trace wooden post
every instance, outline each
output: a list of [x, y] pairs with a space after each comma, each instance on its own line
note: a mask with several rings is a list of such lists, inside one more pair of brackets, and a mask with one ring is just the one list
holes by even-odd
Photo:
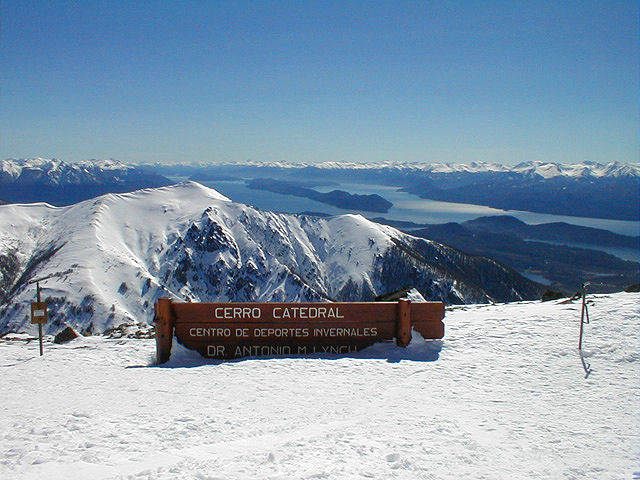
[[[582, 350], [583, 328], [584, 324], [589, 322], [588, 311], [586, 303], [586, 288], [587, 284], [582, 284], [582, 303], [581, 316], [579, 336], [579, 344], [578, 346], [579, 350]], [[585, 312], [586, 314], [586, 322], [585, 319]]]
[[411, 301], [400, 299], [398, 302], [396, 325], [396, 346], [405, 347], [411, 342]]
[[[43, 331], [42, 324], [40, 323], [38, 324], [39, 338], [39, 348], [40, 356], [43, 356]], [[37, 293], [37, 302], [41, 304], [41, 296], [39, 282], [36, 283]]]
[[155, 305], [156, 352], [157, 364], [164, 363], [170, 359], [171, 349], [174, 333], [174, 324], [175, 322], [170, 298], [159, 298]]

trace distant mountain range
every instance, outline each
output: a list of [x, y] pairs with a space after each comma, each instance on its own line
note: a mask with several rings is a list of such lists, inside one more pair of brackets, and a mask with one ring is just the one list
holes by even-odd
[[541, 287], [510, 269], [488, 258], [468, 255], [434, 241], [417, 238], [353, 214], [325, 218], [271, 213], [233, 202], [213, 190], [192, 182], [123, 194], [110, 194], [65, 207], [52, 207], [46, 204], [0, 205], [0, 332], [20, 329], [27, 320], [27, 309], [36, 292], [29, 279], [66, 271], [42, 284], [51, 314], [50, 333], [69, 323], [84, 331], [98, 332], [132, 319], [151, 320], [154, 301], [161, 295], [184, 301], [371, 301], [378, 295], [412, 285], [427, 299], [456, 303], [477, 303], [540, 298]]
[[92, 160], [76, 163], [69, 163], [54, 159], [34, 158], [36, 159], [11, 159], [0, 161], [0, 198], [9, 203], [23, 203], [44, 202], [54, 205], [67, 205], [108, 193], [122, 193], [144, 188], [168, 185], [173, 182], [147, 168], [124, 164], [116, 160]]
[[192, 174], [202, 170], [222, 168], [235, 169], [239, 171], [248, 168], [254, 168], [295, 171], [300, 169], [377, 171], [375, 170], [410, 172], [422, 172], [430, 174], [476, 174], [507, 173], [532, 177], [551, 178], [555, 177], [592, 178], [631, 176], [640, 177], [640, 164], [631, 164], [616, 162], [611, 162], [604, 164], [593, 162], [584, 162], [576, 164], [564, 164], [552, 162], [534, 161], [520, 163], [516, 165], [510, 165], [481, 162], [462, 163], [394, 162], [376, 162], [366, 163], [344, 162], [331, 162], [305, 163], [245, 161], [247, 162], [231, 162], [215, 164], [199, 163], [149, 164], [157, 167], [178, 168], [189, 170]]
[[511, 216], [485, 216], [462, 223], [465, 227], [474, 230], [487, 232], [512, 234], [526, 240], [540, 240], [550, 242], [559, 242], [563, 244], [576, 244], [640, 250], [640, 236], [634, 236], [620, 235], [606, 230], [569, 224], [564, 222], [557, 222], [531, 225]]

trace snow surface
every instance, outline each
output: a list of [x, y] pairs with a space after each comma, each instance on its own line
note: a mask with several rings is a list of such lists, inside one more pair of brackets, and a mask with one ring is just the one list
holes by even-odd
[[628, 479], [640, 477], [638, 416], [639, 398], [638, 340], [640, 295], [629, 293], [590, 296], [591, 324], [585, 327], [584, 356], [593, 371], [587, 378], [576, 346], [581, 302], [534, 302], [496, 305], [455, 307], [446, 313], [446, 337], [441, 341], [414, 340], [407, 350], [381, 343], [351, 357], [252, 359], [224, 363], [207, 361], [178, 347], [168, 366], [150, 367], [155, 341], [96, 337], [79, 338], [65, 345], [45, 344], [45, 357], [38, 357], [38, 343], [19, 336], [0, 341], [0, 363], [4, 387], [0, 396], [0, 478], [13, 479], [305, 479]]

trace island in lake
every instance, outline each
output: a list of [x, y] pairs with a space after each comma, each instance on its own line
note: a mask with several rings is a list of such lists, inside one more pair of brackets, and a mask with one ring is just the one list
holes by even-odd
[[247, 187], [256, 190], [264, 190], [276, 193], [307, 198], [343, 209], [387, 213], [393, 204], [379, 195], [375, 194], [363, 195], [357, 194], [353, 194], [340, 190], [335, 190], [325, 193], [291, 182], [267, 178], [265, 179], [252, 179], [246, 181]]

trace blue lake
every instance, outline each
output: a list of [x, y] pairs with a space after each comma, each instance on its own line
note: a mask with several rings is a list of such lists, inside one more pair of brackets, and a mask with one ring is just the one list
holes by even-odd
[[[234, 201], [251, 205], [260, 209], [289, 213], [297, 213], [309, 211], [335, 215], [352, 212], [361, 214], [367, 218], [382, 217], [393, 220], [408, 221], [418, 223], [435, 223], [460, 222], [490, 215], [510, 215], [530, 224], [561, 222], [609, 230], [616, 233], [635, 236], [639, 235], [640, 222], [555, 215], [513, 210], [502, 210], [479, 205], [443, 202], [420, 198], [409, 193], [398, 191], [396, 187], [344, 183], [340, 185], [316, 187], [316, 190], [326, 192], [336, 189], [358, 194], [379, 194], [394, 204], [387, 214], [361, 211], [348, 211], [309, 199], [247, 188], [243, 181], [203, 181], [201, 183], [220, 192]], [[174, 180], [178, 181], [185, 180], [175, 176]]]

